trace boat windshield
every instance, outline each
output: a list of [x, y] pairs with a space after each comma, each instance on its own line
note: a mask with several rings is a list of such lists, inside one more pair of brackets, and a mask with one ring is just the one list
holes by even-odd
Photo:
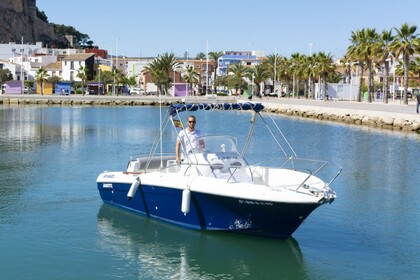
[[205, 152], [210, 153], [238, 153], [237, 148], [237, 140], [236, 138], [231, 136], [224, 135], [222, 136], [203, 136], [202, 139], [203, 140], [205, 144], [205, 149], [204, 147]]

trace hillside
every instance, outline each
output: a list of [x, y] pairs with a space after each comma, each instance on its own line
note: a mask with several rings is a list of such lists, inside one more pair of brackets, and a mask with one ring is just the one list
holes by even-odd
[[57, 34], [54, 30], [54, 25], [47, 22], [45, 14], [38, 11], [36, 4], [36, 0], [0, 0], [0, 43], [16, 42], [20, 43], [23, 37], [24, 43], [29, 43], [42, 42], [48, 46], [65, 47], [69, 44], [63, 35]]

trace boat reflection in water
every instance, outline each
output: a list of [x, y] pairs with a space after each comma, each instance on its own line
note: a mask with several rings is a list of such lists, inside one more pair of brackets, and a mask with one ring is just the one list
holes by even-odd
[[98, 242], [101, 249], [111, 252], [121, 261], [121, 267], [118, 267], [118, 261], [113, 262], [114, 268], [113, 275], [121, 273], [120, 277], [134, 277], [142, 279], [239, 279], [281, 279], [285, 278], [290, 279], [306, 278], [302, 255], [297, 241], [291, 237], [286, 240], [278, 240], [214, 232], [189, 230], [138, 215], [104, 204], [98, 212], [97, 223], [99, 235]]

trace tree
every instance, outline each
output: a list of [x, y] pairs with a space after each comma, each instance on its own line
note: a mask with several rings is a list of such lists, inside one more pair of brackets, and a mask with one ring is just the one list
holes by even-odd
[[227, 87], [228, 85], [228, 78], [225, 76], [217, 76], [215, 80], [213, 82], [216, 86], [217, 87]]
[[79, 70], [78, 68], [76, 77], [81, 79], [82, 87], [82, 94], [83, 96], [85, 92], [84, 89], [84, 85], [86, 84], [87, 80], [88, 70], [86, 66], [84, 66], [80, 65]]
[[40, 11], [37, 6], [36, 10], [36, 14], [37, 16], [40, 20], [45, 22], [48, 23], [48, 18], [45, 13], [44, 11]]
[[256, 89], [255, 94], [259, 96], [260, 96], [261, 92], [261, 88], [260, 84], [264, 82], [269, 78], [271, 73], [268, 70], [264, 64], [257, 64], [259, 65], [255, 65], [251, 70], [251, 71], [253, 77], [253, 81], [256, 86]]
[[324, 91], [323, 100], [326, 101], [327, 99], [328, 80], [328, 76], [335, 72], [336, 67], [333, 61], [331, 54], [326, 54], [323, 52], [319, 52], [316, 57], [316, 71], [320, 78], [319, 85], [321, 89], [321, 87], [322, 82], [324, 87]]
[[55, 33], [56, 33], [64, 37], [66, 35], [72, 35], [74, 38], [74, 43], [80, 47], [81, 48], [91, 48], [93, 45], [93, 41], [91, 41], [89, 36], [80, 32], [77, 30], [72, 26], [68, 26], [60, 24], [52, 24], [54, 28]]
[[243, 90], [246, 86], [247, 88], [248, 84], [244, 79], [246, 78], [250, 79], [250, 69], [244, 65], [240, 63], [234, 63], [229, 65], [227, 71], [230, 76], [228, 78], [228, 83], [229, 87], [234, 88], [237, 96], [238, 94], [238, 90]]
[[48, 83], [52, 84], [53, 88], [55, 88], [56, 84], [61, 81], [61, 77], [57, 76], [50, 76], [52, 77], [48, 77], [47, 80]]
[[415, 60], [411, 61], [410, 64], [410, 69], [412, 73], [413, 71], [413, 75], [418, 77], [419, 83], [417, 86], [420, 87], [420, 57], [416, 57]]
[[[97, 81], [103, 83], [104, 87], [104, 90], [106, 90], [108, 85], [112, 84], [114, 80], [113, 73], [110, 71], [100, 71], [100, 74], [99, 73], [99, 70], [98, 72], [95, 79]], [[100, 75], [100, 78], [99, 80], [99, 76]]]
[[350, 52], [349, 56], [355, 56], [361, 64], [366, 66], [368, 77], [368, 102], [372, 102], [372, 96], [374, 91], [373, 80], [373, 73], [372, 64], [377, 54], [376, 50], [378, 45], [378, 41], [379, 35], [377, 34], [375, 29], [366, 28], [352, 33], [352, 38], [351, 40], [353, 44], [350, 48]]
[[359, 84], [360, 86], [357, 95], [357, 101], [361, 103], [361, 97], [362, 87], [361, 87], [363, 79], [364, 63], [365, 56], [364, 55], [363, 50], [363, 46], [365, 39], [365, 35], [364, 31], [359, 30], [353, 31], [352, 32], [351, 37], [350, 42], [351, 40], [351, 45], [348, 47], [346, 56], [352, 61], [356, 61], [355, 65], [360, 68], [360, 74], [361, 72]]
[[150, 73], [152, 80], [156, 85], [158, 89], [158, 94], [162, 94], [166, 95], [168, 93], [169, 89], [172, 85], [172, 81], [170, 77], [170, 73], [171, 75], [175, 69], [179, 68], [179, 62], [173, 53], [165, 53], [160, 55], [147, 65], [145, 66], [144, 70]]
[[13, 79], [13, 76], [9, 69], [0, 69], [0, 84], [1, 88], [0, 89], [0, 94], [3, 89], [2, 87], [3, 83], [4, 83]]
[[307, 58], [306, 65], [306, 72], [308, 80], [309, 85], [308, 85], [310, 97], [313, 99], [315, 99], [315, 79], [317, 75], [316, 68], [316, 58], [317, 58], [316, 54], [312, 54], [311, 56]]
[[[218, 51], [214, 52], [210, 52], [209, 54], [209, 57], [213, 60], [215, 64], [214, 71], [213, 90], [214, 93], [217, 93], [217, 83], [215, 83], [215, 81], [217, 78], [218, 61], [220, 57], [221, 57], [225, 54], [224, 53], [223, 51]], [[208, 69], [207, 70], [208, 72]]]
[[43, 95], [44, 91], [44, 84], [47, 80], [49, 76], [45, 68], [44, 67], [40, 67], [37, 71], [35, 75], [35, 79], [41, 86], [41, 95]]
[[195, 58], [197, 60], [202, 60], [206, 59], [206, 54], [202, 52], [201, 52], [197, 53], [197, 54]]
[[[299, 97], [299, 90], [300, 78], [302, 75], [304, 67], [303, 67], [306, 56], [299, 53], [295, 53], [291, 55], [291, 59], [290, 60], [291, 64], [290, 67], [292, 72], [293, 78], [293, 86], [292, 84], [293, 90], [293, 98], [295, 94], [295, 91], [297, 92], [297, 97]], [[295, 85], [296, 85], [296, 89], [295, 89]]]
[[380, 34], [378, 42], [378, 47], [376, 53], [379, 58], [379, 62], [382, 68], [383, 65], [383, 67], [385, 72], [384, 77], [384, 86], [383, 103], [388, 103], [388, 99], [389, 79], [389, 62], [391, 51], [391, 44], [393, 41], [395, 37], [392, 33], [392, 30], [387, 31], [385, 30]]
[[417, 26], [413, 25], [412, 27], [405, 23], [399, 28], [393, 28], [397, 33], [396, 38], [391, 45], [391, 50], [395, 53], [395, 57], [399, 57], [401, 54], [404, 67], [404, 96], [403, 103], [407, 105], [408, 103], [407, 97], [408, 85], [409, 72], [410, 56], [417, 52], [420, 52], [420, 41], [419, 34], [415, 32], [417, 31]]
[[189, 91], [189, 95], [193, 95], [191, 91], [194, 85], [198, 83], [200, 75], [199, 74], [197, 71], [195, 71], [193, 66], [187, 66], [186, 71], [186, 72], [183, 77], [184, 80], [188, 83], [190, 92]]
[[276, 83], [279, 79], [280, 75], [284, 77], [285, 70], [284, 72], [285, 58], [276, 53], [276, 54], [269, 54], [263, 62], [264, 66], [270, 74], [270, 77], [272, 74], [273, 87], [273, 91], [277, 90], [276, 89]]

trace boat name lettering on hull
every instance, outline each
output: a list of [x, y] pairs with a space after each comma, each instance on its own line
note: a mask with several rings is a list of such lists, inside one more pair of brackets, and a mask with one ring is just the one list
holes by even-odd
[[228, 159], [235, 160], [239, 158], [236, 156], [224, 156], [222, 157], [220, 156], [216, 157], [220, 160], [226, 160]]
[[260, 205], [273, 206], [273, 203], [271, 202], [261, 202], [257, 201], [243, 200], [239, 200], [239, 203], [244, 204]]
[[114, 174], [106, 174], [102, 176], [104, 177], [102, 178], [114, 178]]
[[112, 184], [105, 184], [104, 182], [103, 187], [104, 188], [113, 188]]

